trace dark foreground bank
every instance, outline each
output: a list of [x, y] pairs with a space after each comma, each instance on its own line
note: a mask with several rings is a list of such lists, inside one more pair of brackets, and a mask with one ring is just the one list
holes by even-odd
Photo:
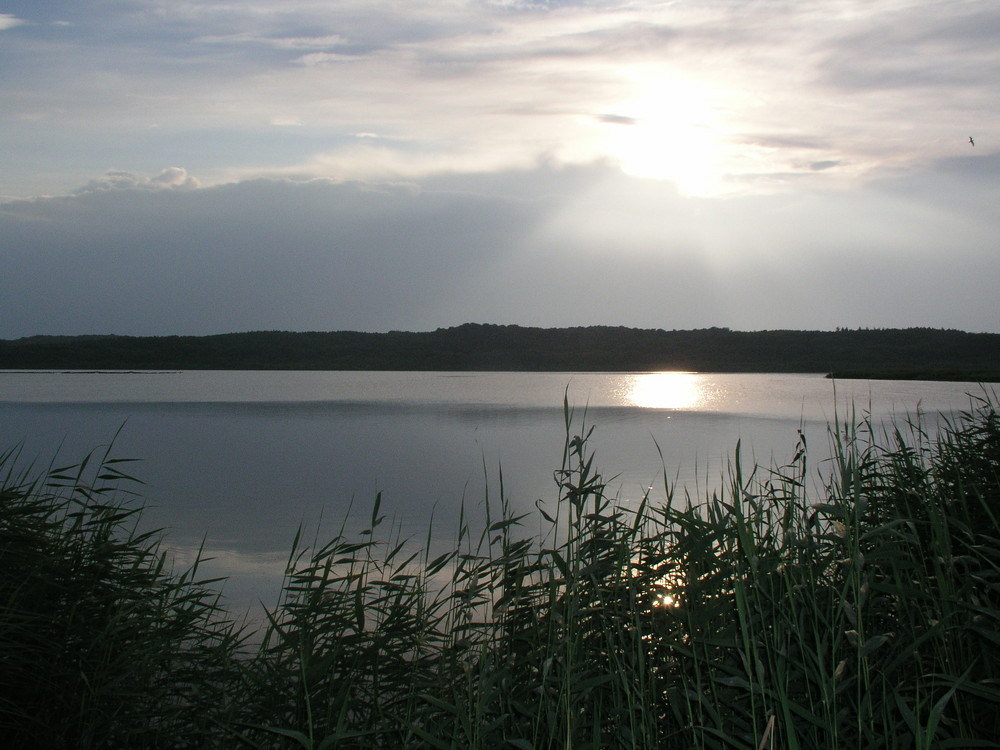
[[743, 466], [736, 448], [727, 488], [708, 497], [649, 497], [624, 508], [607, 495], [583, 426], [567, 411], [567, 445], [554, 502], [539, 505], [539, 518], [512, 518], [504, 501], [487, 503], [463, 521], [454, 551], [435, 558], [385, 532], [377, 498], [370, 509], [370, 530], [354, 538], [338, 537], [309, 550], [294, 542], [282, 599], [264, 632], [253, 635], [233, 622], [197, 570], [171, 570], [157, 536], [139, 532], [128, 462], [94, 455], [76, 466], [23, 471], [15, 451], [0, 456], [0, 734], [6, 748], [374, 748], [884, 748], [995, 747], [1000, 728], [1000, 416], [990, 398], [931, 437], [917, 424], [832, 426], [836, 458], [816, 475], [804, 446], [787, 465], [770, 470]]
[[650, 330], [603, 326], [549, 329], [514, 326], [469, 324], [430, 332], [365, 333], [361, 332], [258, 332], [203, 336], [130, 337], [126, 336], [38, 336], [0, 342], [0, 369], [100, 369], [167, 370], [175, 369], [527, 371], [658, 371], [852, 373], [860, 377], [919, 373], [922, 379], [995, 380], [1000, 373], [1000, 335], [924, 328], [821, 331], [734, 331], [722, 328], [681, 331]]

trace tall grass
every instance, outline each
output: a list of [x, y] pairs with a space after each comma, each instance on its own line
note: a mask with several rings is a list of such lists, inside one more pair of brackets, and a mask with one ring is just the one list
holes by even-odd
[[555, 473], [557, 498], [528, 515], [515, 515], [502, 488], [458, 523], [456, 544], [444, 555], [400, 537], [386, 523], [376, 498], [366, 531], [306, 547], [299, 536], [293, 545], [281, 602], [256, 638], [233, 625], [196, 569], [177, 573], [167, 568], [156, 537], [136, 532], [134, 506], [119, 494], [130, 479], [113, 459], [30, 476], [12, 471], [15, 455], [5, 454], [1, 520], [0, 731], [13, 747], [582, 748], [917, 748], [1000, 747], [1000, 417], [990, 396], [956, 419], [925, 430], [918, 420], [881, 426], [863, 418], [830, 426], [833, 459], [813, 468], [803, 436], [786, 466], [746, 466], [737, 445], [722, 487], [698, 497], [668, 485], [665, 497], [618, 500], [595, 463], [592, 432], [567, 404], [565, 460]]
[[131, 502], [127, 485], [135, 485], [121, 460], [91, 455], [75, 466], [50, 468], [38, 473], [18, 469], [16, 450], [0, 454], [0, 726], [0, 744], [7, 748], [65, 748], [194, 746], [225, 723], [232, 697], [230, 690], [242, 668], [234, 658], [243, 636], [223, 615], [209, 581], [197, 581], [197, 567], [177, 574], [169, 569], [156, 534], [137, 531], [139, 508]]

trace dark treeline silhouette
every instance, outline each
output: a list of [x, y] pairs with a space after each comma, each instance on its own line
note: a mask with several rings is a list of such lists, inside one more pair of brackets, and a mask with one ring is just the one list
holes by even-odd
[[839, 377], [929, 378], [995, 381], [1000, 370], [1000, 335], [925, 328], [818, 331], [781, 330], [748, 332], [719, 328], [671, 331], [600, 326], [545, 329], [510, 325], [469, 324], [428, 332], [253, 332], [200, 336], [37, 336], [0, 341], [0, 369], [137, 369], [453, 370], [462, 371], [637, 371], [680, 370], [712, 372], [827, 372]]

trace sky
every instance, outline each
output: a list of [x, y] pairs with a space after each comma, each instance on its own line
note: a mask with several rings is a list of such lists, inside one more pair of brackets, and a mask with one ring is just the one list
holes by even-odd
[[925, 326], [1000, 333], [1000, 2], [990, 0], [443, 0], [0, 0], [0, 339], [42, 334], [196, 335], [253, 330], [430, 330], [472, 322], [543, 326], [614, 325], [671, 330], [719, 326], [742, 330]]

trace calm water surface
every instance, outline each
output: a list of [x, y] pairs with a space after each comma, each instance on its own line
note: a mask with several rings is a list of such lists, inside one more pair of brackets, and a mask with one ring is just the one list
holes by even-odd
[[207, 572], [231, 576], [225, 590], [235, 606], [247, 606], [258, 597], [272, 604], [290, 544], [300, 525], [321, 538], [348, 518], [348, 528], [362, 527], [377, 491], [383, 494], [383, 507], [404, 535], [424, 536], [432, 521], [437, 539], [452, 539], [461, 503], [475, 516], [487, 495], [496, 500], [502, 488], [516, 510], [530, 511], [537, 500], [553, 501], [557, 495], [552, 474], [560, 466], [565, 436], [564, 395], [576, 413], [575, 433], [584, 419], [595, 428], [592, 443], [600, 469], [622, 501], [634, 500], [650, 487], [662, 498], [664, 478], [696, 492], [717, 484], [739, 439], [745, 455], [765, 464], [785, 462], [795, 450], [798, 428], [806, 434], [815, 466], [827, 456], [827, 423], [854, 410], [870, 413], [878, 420], [953, 413], [970, 407], [970, 394], [982, 393], [975, 384], [896, 381], [831, 381], [818, 375], [515, 373], [275, 372], [158, 372], [0, 372], [0, 449], [21, 443], [24, 459], [74, 461], [116, 437], [113, 455], [143, 459], [133, 471], [144, 481], [145, 522], [167, 530], [167, 540], [182, 559], [201, 544], [216, 559]]

